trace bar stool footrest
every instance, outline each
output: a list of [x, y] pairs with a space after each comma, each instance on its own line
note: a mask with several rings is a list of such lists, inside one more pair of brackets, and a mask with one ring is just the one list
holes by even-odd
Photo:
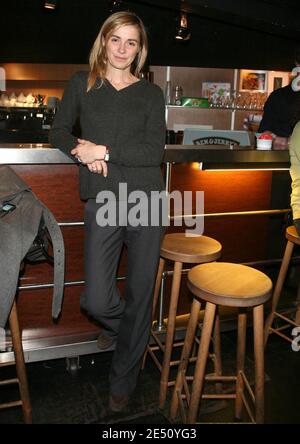
[[12, 407], [22, 406], [23, 404], [21, 400], [17, 400], [19, 401], [13, 401], [5, 403], [0, 404], [0, 410], [3, 409], [14, 408]]
[[[291, 343], [294, 341], [290, 337], [282, 333], [281, 331], [293, 327], [300, 327], [300, 325], [295, 322], [295, 321], [281, 313], [280, 313], [276, 311], [273, 313], [274, 318], [273, 321], [274, 323], [275, 318], [279, 318], [287, 323], [279, 327], [274, 327], [270, 326], [269, 331], [270, 333], [275, 334], [276, 334], [284, 339], [289, 342]], [[296, 309], [296, 307], [295, 310], [292, 310], [293, 313]]]
[[[190, 399], [190, 392], [188, 383], [193, 382], [195, 376], [185, 376], [183, 381], [182, 394], [178, 390], [177, 395], [179, 402], [179, 408], [182, 421], [186, 421], [186, 412], [183, 400], [189, 405]], [[220, 375], [208, 374], [204, 378], [205, 382], [227, 382], [236, 383], [238, 377], [234, 375]], [[205, 400], [210, 400], [214, 399], [219, 400], [223, 399], [224, 400], [236, 399], [237, 396], [236, 393], [202, 393], [201, 398]], [[255, 396], [247, 377], [243, 371], [241, 371], [240, 374], [243, 380], [244, 386], [248, 393], [250, 398], [255, 406]], [[253, 415], [248, 401], [243, 390], [241, 394], [242, 401], [245, 408], [250, 418], [251, 422], [256, 423]], [[184, 410], [184, 414], [182, 413]]]

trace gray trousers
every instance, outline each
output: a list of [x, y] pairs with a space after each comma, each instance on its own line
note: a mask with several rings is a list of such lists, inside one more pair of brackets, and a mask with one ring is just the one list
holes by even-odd
[[[119, 396], [130, 395], [136, 386], [141, 360], [149, 339], [151, 323], [152, 299], [159, 260], [163, 230], [161, 226], [140, 226], [136, 227], [126, 226], [114, 226], [100, 227], [96, 221], [96, 213], [100, 206], [91, 198], [87, 203], [85, 209], [85, 290], [81, 299], [81, 307], [107, 330], [108, 335], [117, 336], [116, 347], [113, 356], [110, 374], [110, 393]], [[123, 245], [127, 246], [127, 261], [125, 291], [124, 297], [120, 298], [120, 294], [116, 281], [116, 274]]]

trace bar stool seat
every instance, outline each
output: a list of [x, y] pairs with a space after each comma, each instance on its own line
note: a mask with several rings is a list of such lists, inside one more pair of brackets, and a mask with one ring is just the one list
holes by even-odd
[[5, 385], [14, 384], [19, 384], [20, 400], [3, 403], [0, 403], [0, 409], [10, 408], [18, 406], [22, 406], [24, 421], [28, 424], [32, 424], [32, 412], [29, 394], [26, 370], [22, 343], [19, 326], [17, 311], [16, 302], [14, 301], [9, 317], [9, 323], [12, 340], [15, 361], [5, 362], [1, 362], [1, 353], [0, 356], [0, 368], [5, 366], [16, 365], [17, 378], [0, 380], [0, 387]]
[[184, 263], [202, 263], [215, 260], [220, 257], [222, 248], [221, 244], [213, 238], [205, 236], [187, 236], [183, 233], [171, 233], [164, 236], [161, 248], [161, 257], [175, 262], [178, 261]]
[[[265, 325], [265, 343], [266, 345], [270, 333], [274, 333], [280, 336], [289, 342], [294, 341], [290, 337], [284, 334], [282, 331], [289, 327], [300, 327], [300, 279], [299, 282], [297, 297], [297, 307], [284, 314], [277, 311], [277, 307], [279, 302], [283, 287], [290, 263], [295, 245], [300, 245], [300, 239], [294, 226], [289, 226], [286, 230], [286, 236], [287, 242], [284, 255], [276, 283], [272, 299], [272, 306], [271, 311], [267, 318]], [[279, 327], [275, 328], [273, 324], [275, 318], [279, 318], [285, 322], [285, 324]], [[291, 318], [291, 314], [295, 312], [296, 309], [295, 321]]]
[[[196, 264], [214, 261], [220, 257], [222, 249], [221, 244], [216, 240], [206, 236], [188, 236], [184, 233], [171, 233], [165, 235], [162, 243], [160, 255], [161, 255], [154, 293], [152, 319], [154, 319], [159, 295], [165, 263], [166, 260], [174, 261], [174, 265], [171, 294], [170, 299], [167, 326], [166, 331], [156, 331], [152, 326], [151, 335], [154, 340], [156, 345], [148, 345], [145, 357], [148, 352], [161, 372], [159, 400], [159, 404], [162, 409], [166, 399], [167, 390], [170, 385], [174, 385], [174, 381], [169, 381], [170, 366], [177, 365], [179, 361], [171, 361], [171, 357], [174, 343], [174, 336], [178, 301], [180, 289], [182, 269], [183, 263]], [[161, 364], [155, 353], [160, 349], [163, 353], [163, 362]], [[161, 333], [165, 333], [165, 343], [163, 344], [159, 337]]]
[[[248, 266], [223, 262], [215, 262], [196, 266], [188, 272], [188, 287], [194, 296], [193, 302], [172, 399], [170, 413], [171, 419], [175, 419], [179, 405], [184, 422], [192, 424], [196, 422], [199, 408], [202, 398], [235, 399], [235, 417], [241, 419], [243, 404], [253, 422], [263, 423], [264, 413], [264, 358], [263, 335], [263, 304], [271, 297], [272, 281], [263, 273]], [[205, 375], [210, 340], [218, 306], [238, 307], [237, 373], [233, 376]], [[246, 341], [247, 308], [253, 309], [254, 352], [255, 360], [255, 392], [254, 394], [244, 373]], [[186, 376], [187, 369], [202, 301], [206, 302], [205, 311], [194, 376]], [[231, 394], [222, 393], [203, 395], [204, 381], [222, 382], [229, 381], [236, 383], [235, 393]], [[255, 407], [254, 416], [244, 393], [246, 387]], [[188, 385], [192, 380], [192, 387], [191, 392]], [[188, 403], [186, 409], [184, 402]]]

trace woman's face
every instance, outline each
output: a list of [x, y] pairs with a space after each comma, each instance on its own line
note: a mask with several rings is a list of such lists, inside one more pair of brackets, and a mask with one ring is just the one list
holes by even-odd
[[122, 26], [114, 30], [105, 43], [106, 52], [108, 68], [114, 68], [120, 70], [125, 70], [129, 69], [135, 58], [140, 49], [140, 41], [139, 32], [136, 26], [130, 25], [125, 25], [127, 26]]

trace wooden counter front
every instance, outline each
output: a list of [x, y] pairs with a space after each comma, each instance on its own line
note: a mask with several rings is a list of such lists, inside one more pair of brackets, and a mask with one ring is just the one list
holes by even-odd
[[[18, 306], [20, 322], [23, 332], [23, 339], [35, 339], [43, 337], [64, 336], [93, 331], [98, 331], [99, 327], [93, 323], [80, 311], [79, 300], [83, 288], [83, 285], [66, 286], [61, 316], [58, 321], [53, 322], [51, 316], [52, 288], [27, 290], [21, 289], [18, 296]], [[84, 202], [80, 201], [78, 190], [78, 167], [72, 163], [68, 165], [27, 165], [13, 166], [14, 171], [31, 186], [33, 191], [38, 197], [53, 213], [58, 223], [83, 222], [83, 214]], [[84, 232], [83, 225], [77, 226], [61, 226], [65, 244], [66, 258], [66, 267], [65, 282], [84, 281], [83, 258], [83, 246]], [[27, 263], [25, 269], [20, 278], [20, 286], [53, 283], [53, 267], [47, 263], [31, 265]]]

